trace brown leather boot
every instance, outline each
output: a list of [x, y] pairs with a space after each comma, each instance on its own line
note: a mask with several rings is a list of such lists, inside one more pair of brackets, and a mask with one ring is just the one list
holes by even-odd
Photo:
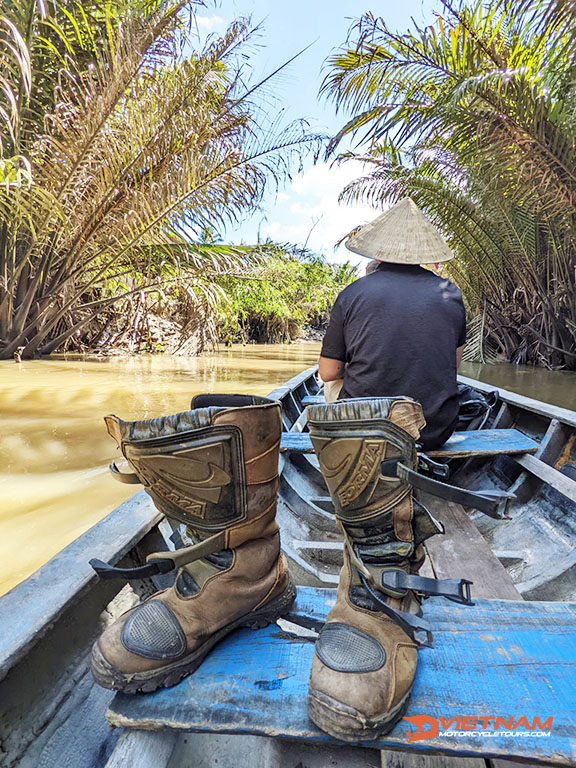
[[457, 602], [469, 603], [468, 582], [452, 579], [439, 581], [418, 576], [418, 571], [424, 561], [423, 541], [444, 529], [413, 496], [411, 486], [397, 476], [398, 463], [414, 470], [417, 465], [416, 440], [424, 423], [421, 406], [408, 398], [350, 399], [329, 405], [309, 406], [308, 423], [312, 442], [340, 524], [345, 536], [344, 565], [341, 572], [336, 602], [317, 640], [309, 686], [308, 706], [311, 719], [318, 727], [336, 738], [347, 741], [369, 741], [387, 733], [404, 713], [416, 671], [418, 646], [431, 644], [431, 634], [425, 621], [420, 617], [421, 595], [443, 595]]
[[268, 400], [236, 395], [201, 395], [193, 399], [191, 411], [148, 421], [125, 422], [113, 416], [106, 419], [109, 432], [116, 439], [135, 474], [124, 473], [123, 482], [142, 482], [158, 509], [171, 518], [186, 524], [192, 545], [172, 552], [161, 552], [148, 556], [148, 564], [130, 573], [93, 560], [94, 568], [103, 576], [125, 575], [132, 578], [181, 567], [174, 585], [126, 613], [104, 632], [93, 648], [92, 671], [97, 682], [103, 686], [131, 693], [173, 685], [196, 669], [214, 645], [237, 627], [262, 627], [286, 613], [296, 596], [280, 546], [279, 531], [275, 518], [278, 487], [278, 461], [281, 430], [280, 404]]

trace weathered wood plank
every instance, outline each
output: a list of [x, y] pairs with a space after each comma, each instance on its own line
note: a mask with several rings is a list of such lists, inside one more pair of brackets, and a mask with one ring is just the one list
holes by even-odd
[[492, 428], [496, 429], [509, 428], [513, 427], [513, 417], [510, 409], [507, 403], [502, 403], [496, 415], [492, 424]]
[[113, 694], [96, 686], [90, 673], [90, 649], [95, 639], [114, 618], [135, 604], [135, 596], [128, 587], [116, 595], [118, 585], [110, 581], [100, 581], [82, 593], [82, 598], [73, 602], [19, 663], [11, 668], [0, 684], [0, 765], [4, 768], [96, 768], [94, 755], [106, 756], [116, 740], [104, 721], [104, 711]]
[[[522, 599], [504, 566], [495, 555], [466, 512], [460, 505], [450, 504], [430, 496], [421, 499], [434, 515], [443, 522], [446, 528], [446, 535], [434, 537], [427, 542], [428, 557], [425, 564], [429, 569], [432, 575], [438, 578], [468, 578], [474, 582], [472, 589], [473, 599], [479, 597], [518, 600]], [[486, 768], [484, 758], [468, 758], [444, 756], [424, 756], [382, 751], [382, 768]], [[493, 768], [507, 768], [505, 761], [495, 761]]]
[[484, 758], [456, 757], [445, 755], [426, 755], [410, 753], [399, 751], [386, 750], [381, 752], [381, 768], [487, 768]]
[[576, 481], [573, 480], [534, 456], [526, 455], [515, 457], [515, 461], [527, 470], [542, 480], [556, 490], [571, 500], [576, 502]]
[[[490, 456], [502, 454], [517, 454], [532, 453], [538, 451], [538, 443], [517, 430], [513, 429], [499, 429], [497, 430], [472, 430], [455, 433], [438, 449], [429, 452], [430, 456], [437, 458], [463, 458], [471, 456]], [[281, 448], [282, 452], [314, 453], [309, 433], [299, 432], [291, 432], [282, 434]]]
[[320, 746], [303, 742], [250, 735], [205, 733], [188, 733], [181, 737], [169, 764], [169, 768], [379, 768], [379, 754], [378, 750], [344, 746], [340, 744]]
[[89, 564], [89, 560], [95, 557], [114, 563], [118, 562], [162, 517], [146, 494], [142, 491], [123, 504], [69, 545], [22, 583], [0, 598], [0, 681], [13, 665], [23, 658], [32, 646], [49, 630], [62, 614], [97, 577]]
[[[533, 455], [546, 464], [553, 465], [564, 449], [574, 432], [573, 428], [553, 418], [549, 423], [547, 430], [540, 442], [539, 450]], [[528, 471], [523, 471], [509, 490], [516, 495], [517, 503], [524, 503], [535, 496], [542, 483], [541, 479]]]
[[[36, 718], [27, 717], [28, 723], [19, 720], [17, 724], [13, 722], [8, 742], [2, 741], [7, 750], [1, 753], [0, 765], [22, 768], [100, 768], [114, 748], [120, 732], [111, 730], [104, 717], [105, 710], [114, 693], [100, 687], [93, 682], [90, 672], [87, 668], [84, 676], [78, 678], [76, 669], [74, 682], [66, 696], [62, 697], [52, 717], [47, 723], [40, 718], [44, 713], [36, 711]], [[25, 731], [27, 724], [29, 728], [28, 733], [29, 744], [26, 748], [24, 738], [22, 744], [23, 752], [15, 753], [14, 729]], [[14, 701], [2, 700], [4, 707], [14, 706]], [[46, 699], [54, 694], [51, 690]]]
[[[470, 577], [474, 582], [472, 589], [473, 597], [498, 598], [517, 600], [523, 599], [500, 560], [496, 556], [462, 507], [451, 503], [448, 508], [442, 501], [428, 496], [425, 501], [435, 516], [442, 520], [447, 527], [447, 535], [450, 540], [448, 545], [443, 541], [443, 537], [435, 537], [427, 542], [430, 565], [436, 576], [442, 578]], [[490, 768], [514, 768], [515, 764], [503, 759], [489, 760]], [[450, 764], [444, 768], [482, 768], [482, 766], [460, 766], [460, 759], [450, 758]], [[383, 764], [383, 768], [391, 768]], [[402, 768], [412, 768], [408, 765]], [[531, 768], [525, 764], [525, 768]]]
[[[440, 734], [435, 739], [407, 743], [406, 733], [414, 727], [404, 720], [371, 747], [409, 749], [424, 755], [432, 753], [534, 760], [543, 763], [576, 766], [573, 744], [576, 738], [576, 690], [572, 682], [576, 673], [576, 604], [514, 601], [491, 601], [479, 599], [473, 607], [462, 607], [438, 599], [427, 604], [426, 615], [434, 628], [435, 648], [422, 651], [407, 716], [426, 715], [438, 719], [466, 715], [477, 719], [489, 715], [507, 718], [554, 718], [549, 737], [523, 738], [496, 731], [483, 738], [480, 731], [459, 737]], [[333, 739], [317, 730], [308, 719], [306, 701], [309, 671], [314, 648], [311, 639], [285, 635], [276, 624], [259, 631], [241, 630], [223, 641], [191, 677], [175, 687], [144, 696], [116, 695], [107, 713], [111, 723], [132, 728], [249, 733], [299, 739], [316, 743], [333, 743]], [[296, 609], [301, 615], [323, 619], [335, 600], [335, 591], [300, 588]]]
[[105, 768], [165, 768], [167, 767], [179, 736], [173, 732], [153, 733], [137, 731], [126, 731], [120, 738], [110, 758], [107, 762]]
[[302, 398], [302, 404], [306, 406], [311, 405], [320, 404], [324, 404], [325, 400], [324, 395], [310, 395]]
[[426, 548], [431, 559], [433, 568], [437, 578], [466, 578], [473, 581], [472, 593], [473, 599], [477, 597], [516, 600], [522, 599], [507, 571], [493, 553], [487, 542], [461, 506], [419, 493], [419, 497], [432, 514], [443, 523], [446, 529], [446, 534], [433, 537], [426, 542]]
[[495, 430], [471, 430], [455, 433], [439, 448], [429, 452], [430, 456], [437, 458], [464, 458], [472, 456], [487, 456], [503, 454], [535, 453], [538, 448], [538, 443], [516, 429], [497, 429]]

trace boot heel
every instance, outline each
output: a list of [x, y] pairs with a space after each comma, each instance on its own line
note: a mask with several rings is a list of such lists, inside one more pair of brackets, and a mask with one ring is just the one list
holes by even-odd
[[288, 612], [296, 597], [296, 587], [290, 578], [287, 588], [278, 596], [257, 610], [247, 615], [242, 625], [253, 630], [262, 628], [274, 622]]

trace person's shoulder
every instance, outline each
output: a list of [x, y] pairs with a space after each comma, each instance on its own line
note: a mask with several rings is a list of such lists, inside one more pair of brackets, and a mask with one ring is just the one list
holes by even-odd
[[359, 293], [361, 292], [365, 285], [364, 281], [371, 277], [370, 275], [358, 278], [349, 284], [338, 294], [337, 301], [343, 301], [345, 302], [355, 297]]
[[452, 282], [448, 278], [436, 274], [430, 270], [426, 270], [428, 279], [432, 282], [434, 282], [442, 293], [443, 298], [453, 298], [462, 301], [462, 295], [460, 289]]
[[441, 287], [444, 292], [448, 295], [455, 298], [455, 299], [462, 300], [462, 294], [460, 290], [456, 285], [446, 278], [441, 278]]

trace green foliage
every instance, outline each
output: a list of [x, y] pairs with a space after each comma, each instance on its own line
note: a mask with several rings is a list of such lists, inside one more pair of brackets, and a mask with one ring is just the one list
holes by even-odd
[[[0, 357], [31, 356], [91, 343], [91, 329], [96, 324], [96, 338], [103, 338], [102, 326], [124, 307], [123, 327], [135, 323], [144, 309], [134, 297], [150, 289], [158, 291], [159, 275], [209, 306], [218, 290], [213, 280], [243, 266], [243, 252], [229, 248], [225, 259], [213, 250], [194, 246], [207, 227], [221, 227], [238, 219], [259, 203], [267, 182], [280, 182], [303, 153], [319, 146], [302, 123], [283, 126], [259, 104], [260, 83], [249, 83], [247, 46], [253, 32], [248, 19], [237, 20], [222, 37], [211, 36], [202, 48], [194, 34], [194, 8], [201, 0], [51, 0], [10, 0], [0, 8], [0, 333]], [[157, 255], [163, 252], [163, 270], [158, 270]]]
[[247, 266], [254, 272], [250, 278], [228, 278], [220, 282], [227, 297], [221, 307], [221, 338], [227, 341], [286, 342], [298, 337], [306, 325], [321, 329], [327, 318], [327, 314], [338, 293], [356, 277], [356, 268], [349, 264], [330, 264], [322, 257], [299, 251], [295, 247], [268, 244], [258, 249], [247, 259]]
[[573, 52], [576, 39], [576, 10], [574, 4], [535, 0], [444, 0], [434, 23], [424, 28], [414, 25], [402, 35], [389, 29], [384, 19], [367, 12], [350, 32], [354, 42], [332, 56], [323, 91], [353, 115], [329, 145], [332, 153], [345, 135], [367, 142], [364, 154], [347, 154], [366, 161], [366, 176], [349, 185], [342, 195], [346, 201], [365, 200], [376, 206], [410, 195], [442, 231], [457, 256], [446, 268], [465, 293], [471, 313], [482, 317], [476, 338], [510, 361], [576, 369], [576, 278], [573, 255], [576, 249], [576, 66]]

